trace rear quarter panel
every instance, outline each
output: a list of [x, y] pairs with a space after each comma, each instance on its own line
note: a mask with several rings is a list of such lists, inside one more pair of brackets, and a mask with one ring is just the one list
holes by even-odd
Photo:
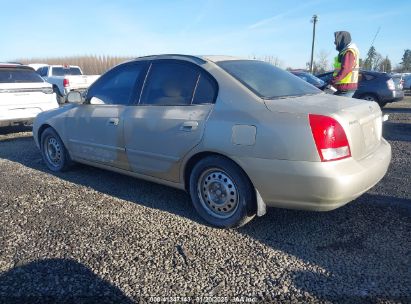
[[[257, 96], [238, 81], [217, 67], [209, 70], [219, 83], [219, 94], [215, 105], [206, 123], [203, 140], [190, 154], [187, 158], [196, 153], [206, 151], [216, 152], [239, 161], [244, 157], [251, 157], [269, 159], [320, 161], [313, 141], [307, 114], [298, 114], [286, 112], [273, 112], [268, 110], [262, 99]], [[237, 126], [252, 126], [256, 128], [255, 144], [239, 144], [233, 141], [233, 129]]]

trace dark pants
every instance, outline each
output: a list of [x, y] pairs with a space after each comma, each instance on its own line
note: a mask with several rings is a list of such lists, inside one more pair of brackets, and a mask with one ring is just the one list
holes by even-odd
[[334, 95], [346, 97], [352, 98], [353, 94], [354, 96], [355, 90], [345, 91], [339, 91], [339, 90], [335, 92]]

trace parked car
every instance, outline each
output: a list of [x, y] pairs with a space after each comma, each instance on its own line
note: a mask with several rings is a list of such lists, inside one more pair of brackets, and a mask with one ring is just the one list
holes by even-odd
[[404, 79], [402, 74], [400, 73], [388, 73], [389, 76], [393, 79], [397, 89], [403, 90]]
[[90, 87], [84, 99], [79, 92], [68, 93], [69, 104], [54, 111], [41, 114], [36, 118], [33, 129], [34, 139], [48, 168], [53, 171], [64, 171], [74, 161], [126, 174], [188, 191], [196, 209], [207, 222], [220, 227], [233, 227], [243, 225], [256, 214], [262, 216], [267, 206], [323, 211], [335, 209], [356, 198], [373, 186], [385, 175], [391, 158], [391, 147], [382, 136], [382, 114], [378, 104], [325, 94], [299, 78], [268, 63], [251, 60], [238, 60], [231, 57], [199, 57], [180, 55], [145, 56], [119, 65], [107, 72]]
[[406, 75], [404, 78], [404, 82], [403, 87], [404, 89], [411, 90], [411, 75]]
[[95, 81], [99, 78], [99, 75], [83, 75], [81, 68], [77, 66], [61, 65], [44, 65], [46, 66], [38, 67], [36, 70], [41, 77], [46, 81], [52, 84], [54, 92], [56, 93], [57, 99], [60, 104], [65, 103], [66, 99], [66, 95], [71, 91], [78, 91], [83, 92]]
[[291, 70], [290, 72], [295, 75], [302, 79], [318, 88], [318, 89], [323, 90], [326, 88], [327, 84], [326, 82], [310, 73], [300, 70]]
[[18, 64], [8, 64], [0, 63], [0, 126], [26, 125], [31, 124], [34, 118], [38, 113], [58, 107], [51, 85], [43, 80], [32, 68]]
[[[387, 103], [389, 103], [401, 100], [404, 98], [404, 93], [400, 87], [400, 86], [395, 84], [394, 80], [386, 73], [371, 71], [366, 71], [362, 70], [359, 74], [359, 79], [358, 88], [353, 97], [359, 99], [364, 99], [369, 101], [373, 101], [377, 102], [382, 109]], [[321, 79], [327, 83], [329, 83], [333, 72], [327, 72], [316, 76]]]
[[330, 94], [334, 94], [337, 90], [333, 87], [329, 85], [319, 78], [313, 75], [312, 74], [302, 70], [291, 70], [290, 72], [300, 78], [314, 86], [326, 93]]

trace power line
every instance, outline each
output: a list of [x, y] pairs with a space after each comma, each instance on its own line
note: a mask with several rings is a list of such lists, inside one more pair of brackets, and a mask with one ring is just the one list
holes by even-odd
[[370, 47], [372, 47], [380, 31], [381, 27], [382, 26], [379, 26], [375, 35], [373, 39]]

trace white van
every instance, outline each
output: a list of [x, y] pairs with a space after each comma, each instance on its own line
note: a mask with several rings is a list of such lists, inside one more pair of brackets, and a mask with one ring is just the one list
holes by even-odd
[[38, 113], [59, 107], [55, 94], [52, 89], [52, 85], [46, 82], [35, 72], [33, 68], [27, 66], [16, 64], [6, 64], [0, 63], [0, 126], [27, 125], [31, 124]]

